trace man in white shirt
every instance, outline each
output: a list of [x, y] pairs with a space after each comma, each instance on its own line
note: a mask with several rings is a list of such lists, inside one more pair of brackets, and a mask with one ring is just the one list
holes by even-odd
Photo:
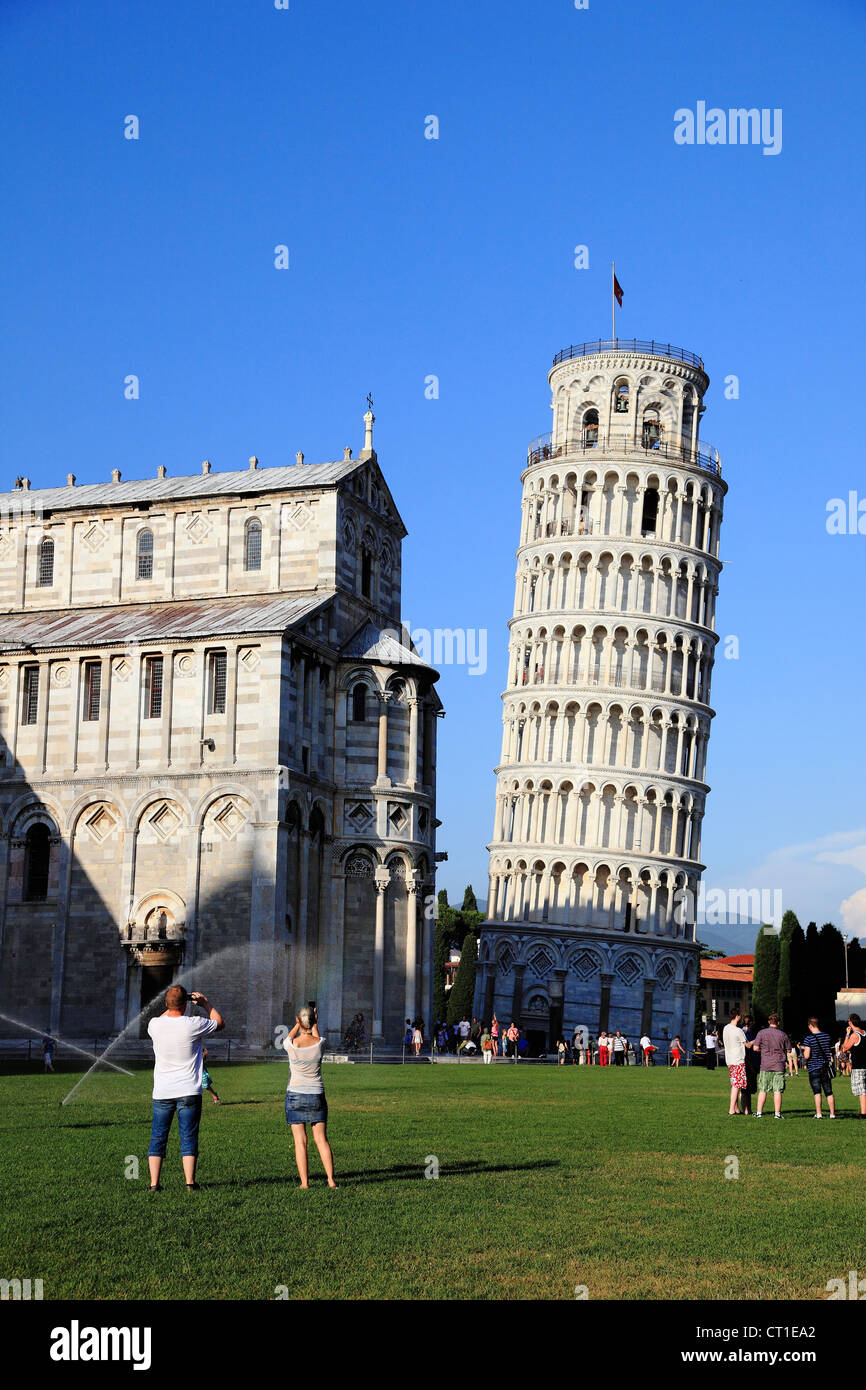
[[652, 1054], [654, 1050], [650, 1037], [645, 1034], [640, 1038], [640, 1045], [644, 1066], [650, 1066], [652, 1062]]
[[747, 1091], [747, 1083], [745, 1063], [747, 1041], [745, 1031], [739, 1026], [741, 1014], [737, 1011], [731, 1015], [729, 1023], [724, 1028], [722, 1038], [726, 1064], [728, 1068], [731, 1087], [729, 1114], [734, 1115], [740, 1113], [739, 1109], [740, 1091]]
[[[195, 1177], [201, 1104], [203, 1062], [202, 1051], [204, 1038], [224, 1028], [223, 1018], [200, 991], [189, 994], [183, 986], [173, 985], [165, 991], [165, 1013], [151, 1019], [147, 1030], [154, 1048], [153, 1121], [148, 1157], [152, 1192], [161, 1190], [159, 1180], [173, 1115], [177, 1110], [183, 1168], [188, 1190], [198, 1190]], [[207, 1011], [208, 1017], [185, 1013], [189, 1003]]]

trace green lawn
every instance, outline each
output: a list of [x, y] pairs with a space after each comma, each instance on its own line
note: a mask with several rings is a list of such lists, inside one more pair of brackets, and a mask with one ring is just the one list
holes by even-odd
[[[58, 1104], [80, 1073], [0, 1076], [1, 1276], [44, 1279], [44, 1298], [272, 1299], [279, 1284], [329, 1298], [568, 1298], [583, 1284], [592, 1298], [826, 1298], [826, 1280], [866, 1268], [861, 1207], [866, 1126], [856, 1116], [847, 1078], [836, 1081], [841, 1119], [815, 1123], [806, 1076], [788, 1082], [785, 1121], [727, 1118], [726, 1072], [567, 1068], [512, 1065], [327, 1066], [326, 1079], [339, 1191], [328, 1192], [313, 1151], [310, 1191], [299, 1191], [282, 1106], [287, 1066], [277, 1063], [212, 1069], [224, 1105], [204, 1101], [198, 1195], [185, 1192], [174, 1129], [159, 1195], [146, 1193], [151, 1073], [93, 1075], [67, 1107]], [[140, 1179], [125, 1178], [128, 1155], [139, 1156]], [[440, 1162], [439, 1180], [423, 1178], [431, 1154]], [[725, 1178], [729, 1155], [739, 1159], [739, 1179]]]

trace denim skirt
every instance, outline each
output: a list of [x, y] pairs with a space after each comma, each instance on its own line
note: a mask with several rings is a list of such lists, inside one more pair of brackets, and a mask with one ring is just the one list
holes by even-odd
[[286, 1121], [288, 1125], [297, 1124], [309, 1124], [326, 1123], [328, 1114], [327, 1102], [324, 1092], [316, 1094], [311, 1094], [287, 1091], [285, 1102]]

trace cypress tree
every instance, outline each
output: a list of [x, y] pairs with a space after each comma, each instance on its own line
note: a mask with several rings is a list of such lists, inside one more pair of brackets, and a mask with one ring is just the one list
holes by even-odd
[[448, 997], [447, 1010], [447, 1020], [448, 1024], [459, 1022], [464, 1016], [471, 1020], [475, 990], [476, 970], [478, 955], [478, 937], [476, 932], [469, 930], [465, 935], [454, 985]]
[[470, 884], [465, 889], [463, 901], [460, 911], [464, 913], [468, 912], [477, 913], [478, 909], [477, 899]]
[[777, 991], [777, 1009], [780, 1015], [782, 1028], [787, 1032], [793, 1027], [793, 991], [790, 948], [794, 930], [801, 929], [797, 918], [793, 911], [787, 910], [783, 916], [779, 936], [779, 965]]
[[824, 923], [818, 936], [819, 952], [819, 986], [820, 990], [818, 1015], [824, 1028], [832, 1032], [836, 1025], [835, 1006], [836, 996], [841, 985], [844, 985], [844, 974], [845, 964], [843, 936], [832, 923]]
[[777, 1011], [780, 944], [778, 934], [771, 926], [761, 926], [755, 944], [753, 990], [753, 1012], [760, 1026], [765, 1026], [769, 1015]]
[[791, 934], [789, 945], [790, 978], [791, 982], [791, 1029], [786, 1022], [785, 1027], [790, 1036], [803, 1037], [806, 1031], [806, 1022], [809, 1012], [806, 1001], [807, 986], [806, 969], [806, 937], [799, 923]]

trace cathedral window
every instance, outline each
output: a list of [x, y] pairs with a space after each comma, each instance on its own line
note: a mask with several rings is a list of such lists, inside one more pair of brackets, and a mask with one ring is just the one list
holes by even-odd
[[627, 382], [620, 382], [616, 384], [615, 392], [614, 405], [615, 413], [628, 413], [629, 409], [629, 387]]
[[93, 722], [99, 720], [101, 703], [101, 678], [102, 672], [101, 661], [85, 662], [84, 671], [84, 702], [83, 717], [85, 721]]
[[208, 713], [213, 714], [226, 714], [227, 662], [227, 653], [223, 650], [210, 652], [208, 662]]
[[592, 409], [585, 412], [583, 419], [583, 443], [584, 447], [593, 447], [598, 443], [599, 425], [598, 410]]
[[152, 656], [147, 658], [146, 665], [145, 688], [145, 717], [154, 719], [162, 717], [163, 678], [163, 656]]
[[256, 517], [246, 523], [245, 534], [244, 569], [248, 571], [260, 571], [262, 567], [262, 528], [261, 523]]
[[153, 576], [153, 551], [154, 547], [153, 534], [149, 529], [144, 529], [138, 534], [137, 545], [137, 552], [136, 575], [137, 580], [150, 580]]
[[39, 666], [25, 666], [23, 673], [24, 680], [23, 687], [23, 697], [21, 719], [21, 724], [36, 724], [38, 711], [39, 677]]
[[54, 570], [54, 557], [55, 549], [53, 539], [46, 538], [40, 543], [39, 552], [38, 583], [39, 587], [49, 587], [53, 586]]
[[27, 833], [25, 843], [24, 886], [24, 901], [43, 901], [47, 898], [50, 857], [50, 829], [42, 822], [30, 827]]
[[351, 718], [353, 722], [364, 722], [366, 719], [366, 704], [367, 688], [363, 683], [359, 683], [352, 689], [351, 712]]
[[372, 566], [373, 558], [371, 553], [365, 545], [362, 550], [361, 587], [362, 596], [367, 599], [372, 599]]

